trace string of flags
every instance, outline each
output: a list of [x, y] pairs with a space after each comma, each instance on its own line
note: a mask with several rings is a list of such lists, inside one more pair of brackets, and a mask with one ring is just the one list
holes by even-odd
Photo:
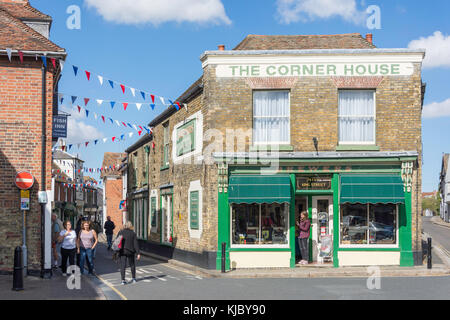
[[[115, 123], [118, 127], [122, 127], [123, 126], [128, 128], [135, 129], [139, 134], [140, 135], [144, 130], [149, 133], [153, 133], [152, 129], [147, 127], [143, 125], [131, 124], [127, 122], [112, 119], [101, 114], [97, 114], [97, 113], [82, 107], [78, 106], [75, 109], [74, 105], [73, 108], [75, 112], [77, 108], [79, 114], [84, 115], [88, 118], [90, 114], [94, 116], [95, 120], [99, 120], [100, 119], [102, 120], [104, 124], [106, 124], [110, 122], [113, 126]], [[83, 113], [81, 112], [84, 111]], [[105, 121], [108, 120], [110, 121]]]
[[[173, 101], [167, 98], [150, 93], [146, 91], [129, 86], [117, 81], [105, 77], [105, 76], [92, 72], [93, 71], [84, 70], [84, 73], [88, 82], [90, 82], [95, 75], [101, 85], [108, 83], [112, 90], [113, 89], [120, 88], [123, 94], [128, 90], [132, 93], [133, 97], [140, 94], [140, 95], [145, 102], [150, 98], [152, 103], [149, 105], [155, 105], [155, 99], [159, 99], [164, 106], [174, 106], [178, 110], [184, 106], [187, 110], [187, 105], [181, 103], [177, 101]], [[55, 70], [57, 67], [57, 61], [59, 64], [62, 72], [66, 64], [65, 60], [51, 57], [47, 57], [46, 52], [42, 55], [35, 54], [36, 61], [39, 57], [42, 61], [45, 68], [47, 67], [49, 59]], [[14, 50], [11, 48], [6, 48], [7, 55], [10, 62], [12, 61], [12, 53], [14, 52], [18, 54], [21, 64], [24, 60], [24, 53], [20, 50]], [[78, 66], [73, 65], [66, 63], [71, 66], [76, 78], [78, 76], [80, 69]]]

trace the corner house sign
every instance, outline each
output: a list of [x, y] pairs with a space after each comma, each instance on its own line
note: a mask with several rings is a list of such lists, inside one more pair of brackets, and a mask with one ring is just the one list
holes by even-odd
[[292, 77], [344, 76], [408, 76], [413, 74], [414, 68], [413, 63], [322, 63], [320, 64], [312, 63], [306, 64], [252, 64], [230, 65], [218, 65], [216, 71], [217, 77], [280, 77], [287, 76]]
[[296, 189], [299, 190], [330, 190], [331, 188], [331, 177], [329, 176], [300, 176], [296, 178]]

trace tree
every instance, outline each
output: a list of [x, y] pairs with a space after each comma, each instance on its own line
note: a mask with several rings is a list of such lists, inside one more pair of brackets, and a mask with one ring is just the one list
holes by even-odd
[[422, 210], [424, 211], [428, 209], [434, 213], [434, 214], [439, 215], [440, 213], [440, 206], [441, 198], [439, 192], [438, 193], [437, 191], [436, 196], [429, 198], [423, 198], [422, 201]]

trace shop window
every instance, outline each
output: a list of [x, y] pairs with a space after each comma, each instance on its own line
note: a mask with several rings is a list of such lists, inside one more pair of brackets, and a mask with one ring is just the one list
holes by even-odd
[[375, 144], [375, 122], [376, 118], [375, 107], [375, 90], [339, 90], [339, 144]]
[[232, 204], [232, 245], [284, 245], [288, 244], [288, 228], [289, 204]]
[[253, 91], [253, 144], [271, 144], [275, 145], [280, 144], [290, 144], [290, 110], [289, 91]]
[[397, 242], [396, 229], [397, 231], [397, 206], [393, 204], [345, 204], [341, 206], [341, 244], [360, 245], [395, 245]]

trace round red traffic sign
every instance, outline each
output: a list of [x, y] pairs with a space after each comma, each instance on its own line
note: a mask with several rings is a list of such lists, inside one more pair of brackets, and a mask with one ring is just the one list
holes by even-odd
[[34, 178], [29, 172], [23, 171], [25, 172], [19, 172], [16, 176], [15, 183], [18, 188], [24, 190], [30, 189], [33, 186], [34, 182]]

